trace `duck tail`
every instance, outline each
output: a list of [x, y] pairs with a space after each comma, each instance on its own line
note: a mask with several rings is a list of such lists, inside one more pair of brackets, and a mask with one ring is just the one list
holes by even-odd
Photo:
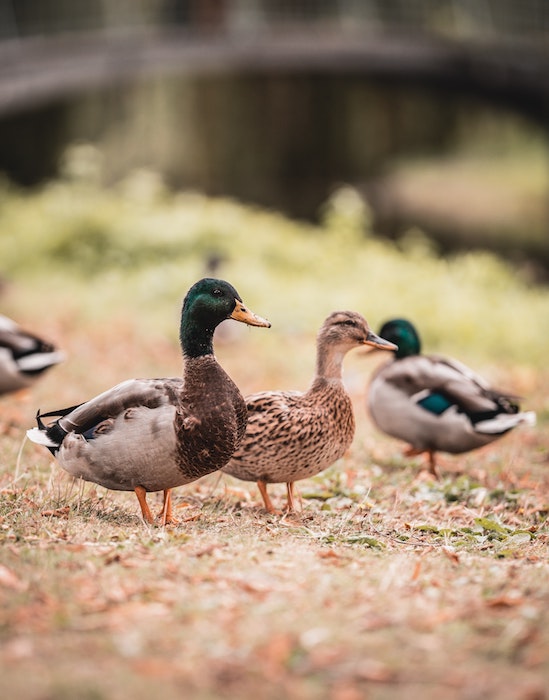
[[40, 412], [40, 408], [38, 410], [35, 417], [37, 422], [38, 428], [38, 430], [46, 432], [47, 428], [47, 427], [42, 420], [42, 416]]
[[520, 424], [532, 426], [536, 425], [536, 413], [532, 411], [511, 414], [503, 413], [499, 414], [493, 418], [475, 423], [474, 427], [477, 432], [496, 435], [505, 433], [511, 430]]
[[68, 431], [63, 430], [57, 421], [48, 426], [41, 420], [45, 417], [58, 416], [63, 416], [70, 412], [72, 408], [59, 411], [54, 411], [47, 413], [41, 413], [39, 409], [36, 415], [37, 427], [27, 430], [27, 437], [33, 442], [47, 447], [51, 453], [55, 455]]
[[65, 360], [65, 354], [59, 351], [53, 351], [46, 352], [34, 353], [22, 356], [17, 359], [17, 364], [20, 372], [30, 376], [38, 375], [57, 364], [58, 364]]
[[59, 444], [50, 439], [46, 431], [36, 427], [27, 430], [26, 434], [29, 440], [30, 440], [36, 444], [42, 445], [48, 448], [53, 455], [59, 449]]

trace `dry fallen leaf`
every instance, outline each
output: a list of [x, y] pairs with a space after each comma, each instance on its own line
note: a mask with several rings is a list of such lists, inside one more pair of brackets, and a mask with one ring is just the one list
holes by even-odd
[[419, 577], [422, 566], [422, 560], [419, 559], [416, 563], [414, 569], [411, 579], [412, 581], [416, 581]]
[[525, 598], [518, 596], [511, 596], [503, 594], [486, 600], [485, 602], [486, 606], [491, 607], [515, 607], [521, 605], [525, 603]]
[[19, 591], [25, 590], [26, 584], [17, 577], [16, 574], [7, 567], [3, 565], [0, 565], [0, 585], [6, 588], [14, 590]]
[[258, 650], [257, 656], [261, 661], [267, 678], [274, 680], [281, 674], [290, 658], [295, 645], [295, 639], [290, 633], [276, 633]]
[[393, 677], [393, 674], [387, 665], [380, 661], [373, 659], [364, 659], [358, 665], [355, 672], [358, 679], [382, 683], [391, 681]]
[[41, 515], [45, 517], [50, 517], [67, 518], [70, 511], [70, 506], [65, 506], [54, 510], [45, 510], [41, 512]]
[[442, 548], [441, 548], [443, 552], [452, 563], [457, 565], [460, 561], [459, 556], [454, 550], [446, 546], [442, 546]]
[[319, 558], [327, 560], [336, 565], [343, 563], [344, 560], [349, 558], [343, 556], [332, 549], [322, 550], [317, 554]]
[[199, 558], [207, 555], [211, 555], [214, 551], [218, 549], [226, 546], [226, 543], [213, 543], [195, 552], [191, 553], [192, 556]]
[[66, 551], [73, 552], [82, 552], [86, 551], [86, 547], [84, 544], [80, 543], [67, 543], [64, 548]]
[[348, 681], [339, 683], [333, 688], [330, 696], [330, 700], [363, 700], [364, 696], [363, 692], [357, 688], [355, 684]]
[[267, 587], [248, 581], [241, 579], [232, 579], [232, 584], [237, 586], [243, 591], [261, 598], [265, 597], [270, 591]]
[[140, 658], [133, 663], [133, 667], [135, 672], [143, 676], [154, 678], [169, 678], [173, 676], [177, 668], [175, 664], [169, 661], [157, 658]]
[[185, 523], [188, 522], [196, 521], [200, 519], [202, 514], [200, 512], [198, 513], [193, 515], [189, 517], [183, 519], [181, 522]]

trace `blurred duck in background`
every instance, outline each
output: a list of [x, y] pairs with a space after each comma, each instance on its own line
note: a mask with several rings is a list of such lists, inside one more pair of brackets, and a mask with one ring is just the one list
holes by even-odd
[[12, 320], [0, 314], [0, 395], [18, 391], [29, 387], [49, 369], [65, 359], [65, 355], [54, 347], [37, 336], [24, 330]]
[[535, 425], [536, 419], [535, 412], [520, 412], [516, 396], [497, 391], [465, 365], [453, 359], [432, 355], [422, 355], [420, 338], [414, 325], [406, 319], [393, 319], [381, 326], [380, 335], [399, 346], [391, 359], [379, 367], [372, 377], [368, 394], [368, 409], [374, 424], [383, 432], [408, 443], [407, 457], [427, 453], [429, 471], [437, 477], [436, 452], [440, 451], [457, 454], [467, 452], [493, 442], [521, 424]]
[[373, 333], [365, 320], [358, 312], [336, 311], [326, 318], [317, 336], [316, 374], [308, 391], [265, 391], [246, 397], [248, 424], [242, 444], [222, 471], [242, 480], [257, 482], [266, 510], [270, 513], [277, 513], [267, 492], [267, 483], [286, 483], [288, 510], [294, 512], [294, 482], [318, 474], [343, 456], [353, 440], [355, 425], [352, 403], [342, 382], [342, 365], [345, 354], [354, 348], [366, 345], [385, 350], [396, 350], [396, 346]]

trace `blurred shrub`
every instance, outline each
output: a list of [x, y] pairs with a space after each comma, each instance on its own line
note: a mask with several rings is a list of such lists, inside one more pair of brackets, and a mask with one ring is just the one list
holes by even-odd
[[[321, 226], [289, 220], [280, 214], [194, 193], [169, 193], [155, 173], [137, 172], [110, 189], [98, 186], [94, 155], [84, 150], [87, 166], [67, 166], [64, 178], [36, 191], [21, 191], [4, 182], [0, 187], [0, 273], [18, 283], [20, 289], [31, 282], [38, 300], [46, 293], [62, 295], [64, 308], [69, 297], [78, 308], [113, 309], [150, 306], [159, 322], [165, 309], [167, 327], [173, 328], [174, 303], [196, 279], [208, 273], [227, 278], [234, 283], [248, 303], [272, 321], [275, 335], [314, 334], [326, 315], [339, 307], [361, 311], [375, 327], [392, 315], [409, 316], [421, 329], [425, 349], [445, 351], [463, 357], [497, 358], [502, 362], [544, 364], [547, 354], [546, 328], [549, 317], [549, 296], [545, 288], [527, 285], [512, 267], [490, 254], [471, 253], [444, 259], [438, 257], [420, 231], [411, 231], [398, 246], [370, 235], [368, 210], [356, 192], [346, 186], [334, 193], [323, 209]], [[261, 342], [273, 344], [273, 334]]]

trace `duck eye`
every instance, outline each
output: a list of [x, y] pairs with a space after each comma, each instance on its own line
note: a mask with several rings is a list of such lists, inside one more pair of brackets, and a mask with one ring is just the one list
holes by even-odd
[[218, 288], [214, 288], [216, 289], [213, 289], [212, 294], [215, 296], [222, 296], [223, 294], [222, 290]]

